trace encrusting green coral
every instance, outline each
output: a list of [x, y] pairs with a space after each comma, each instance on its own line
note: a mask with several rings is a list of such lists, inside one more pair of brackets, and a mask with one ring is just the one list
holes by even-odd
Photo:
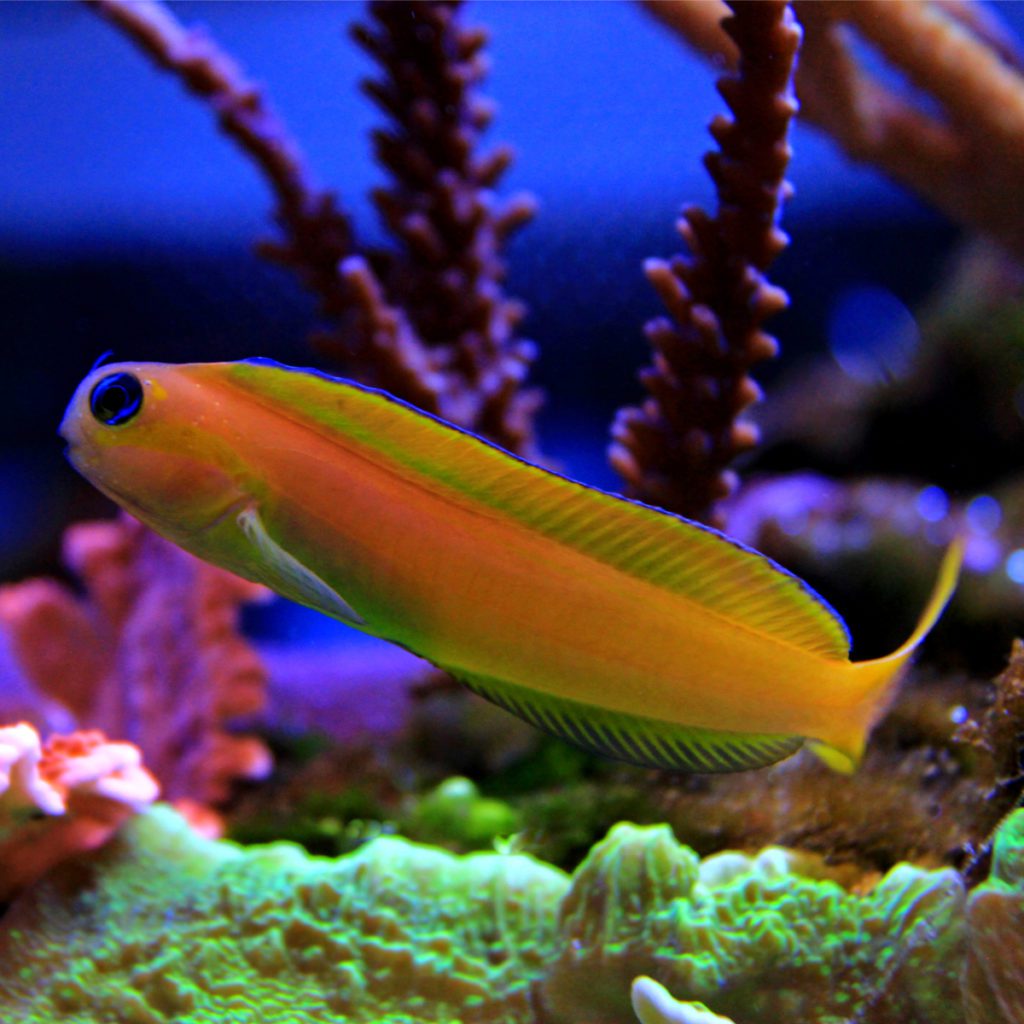
[[[990, 928], [983, 907], [1002, 898], [1010, 925], [1019, 924], [1024, 900], [1024, 810], [1008, 818], [997, 840], [994, 878], [969, 898], [957, 873], [898, 865], [873, 886], [852, 868], [829, 867], [817, 856], [770, 847], [755, 856], [727, 852], [701, 860], [662, 826], [617, 825], [570, 877], [530, 857], [511, 853], [453, 854], [387, 836], [336, 859], [313, 858], [288, 843], [246, 849], [198, 837], [163, 806], [134, 821], [107, 848], [60, 867], [15, 903], [0, 924], [0, 1018], [8, 1023], [137, 1024], [408, 1022], [595, 1024], [630, 1021], [637, 976], [644, 1012], [662, 1013], [667, 1021], [707, 1021], [725, 1014], [739, 1024], [831, 1024], [846, 1021], [961, 1023], [961, 974], [973, 1023], [1019, 1021], [1019, 978], [996, 974], [981, 947], [966, 949]], [[1004, 948], [1019, 940], [1002, 932]]]
[[954, 870], [929, 871], [899, 864], [864, 896], [845, 888], [849, 872], [830, 868], [817, 856], [770, 848], [753, 857], [727, 852], [700, 861], [692, 851], [676, 843], [666, 825], [642, 829], [620, 823], [578, 869], [560, 910], [561, 952], [541, 986], [542, 1001], [554, 1020], [612, 1024], [628, 1018], [630, 983], [637, 975], [649, 974], [665, 983], [677, 999], [704, 1001], [714, 1012], [732, 1015], [739, 1024], [764, 1021], [821, 1024], [853, 1019], [883, 1001], [888, 1009], [886, 1020], [926, 1020], [933, 1024], [959, 1022], [958, 966], [962, 955], [964, 887]]
[[100, 854], [55, 874], [9, 911], [0, 934], [0, 1018], [8, 1024], [36, 1022], [147, 1024], [217, 1022], [310, 1024], [331, 1021], [526, 1021], [529, 982], [554, 955], [557, 938], [555, 909], [569, 882], [564, 874], [525, 855], [473, 854], [461, 857], [387, 836], [337, 860], [312, 858], [288, 843], [246, 849], [197, 837], [166, 807], [134, 822]]

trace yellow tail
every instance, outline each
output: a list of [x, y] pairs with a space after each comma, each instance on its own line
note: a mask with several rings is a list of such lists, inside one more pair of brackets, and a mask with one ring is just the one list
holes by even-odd
[[811, 749], [832, 768], [848, 773], [855, 769], [861, 758], [869, 731], [886, 710], [894, 694], [894, 684], [919, 645], [938, 620], [955, 590], [963, 555], [963, 540], [956, 537], [945, 553], [930, 597], [913, 632], [906, 642], [890, 654], [881, 658], [850, 664], [848, 682], [853, 692], [852, 714], [847, 721], [837, 723], [835, 734], [810, 743]]

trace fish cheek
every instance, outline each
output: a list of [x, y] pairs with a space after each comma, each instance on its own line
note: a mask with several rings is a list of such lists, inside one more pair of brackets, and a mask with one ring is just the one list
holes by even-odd
[[187, 451], [153, 451], [145, 448], [124, 446], [113, 453], [106, 482], [115, 499], [157, 531], [190, 548], [189, 539], [210, 529], [244, 494], [232, 475], [212, 461], [199, 458]]

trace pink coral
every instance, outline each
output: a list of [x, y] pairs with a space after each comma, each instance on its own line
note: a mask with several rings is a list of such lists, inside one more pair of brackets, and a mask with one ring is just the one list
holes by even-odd
[[264, 596], [264, 589], [201, 562], [150, 532], [126, 515], [116, 520], [78, 524], [65, 534], [64, 560], [85, 585], [86, 597], [53, 580], [33, 580], [0, 589], [0, 619], [19, 667], [40, 693], [68, 710], [77, 724], [100, 728], [136, 743], [170, 799], [189, 798], [207, 806], [225, 801], [235, 779], [263, 777], [270, 769], [270, 755], [259, 739], [229, 733], [230, 720], [262, 710], [268, 675], [258, 656], [236, 630], [240, 605]]
[[44, 746], [33, 726], [22, 724], [0, 728], [0, 899], [8, 899], [12, 894], [46, 872], [53, 865], [78, 852], [101, 846], [131, 814], [138, 812], [156, 799], [160, 788], [151, 774], [143, 767], [141, 753], [132, 743], [110, 742], [99, 730], [51, 736]]

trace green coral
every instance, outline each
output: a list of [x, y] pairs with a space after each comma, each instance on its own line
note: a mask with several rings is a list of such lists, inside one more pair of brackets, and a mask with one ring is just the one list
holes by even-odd
[[352, 854], [331, 861], [311, 857], [289, 843], [245, 849], [196, 837], [170, 810], [162, 807], [128, 826], [119, 839], [100, 854], [51, 877], [8, 914], [0, 940], [0, 1018], [8, 1024], [106, 1024], [222, 1024], [400, 1021], [525, 1021], [529, 982], [554, 955], [557, 937], [554, 909], [568, 884], [565, 874], [523, 855], [475, 854], [460, 857], [391, 837], [378, 838]]
[[456, 776], [446, 780], [418, 801], [411, 812], [402, 822], [402, 831], [420, 841], [449, 844], [463, 850], [492, 848], [497, 840], [510, 836], [521, 828], [521, 818], [518, 812], [504, 801], [482, 796], [475, 785], [468, 779]]
[[702, 1021], [721, 1014], [740, 1024], [837, 1024], [854, 1021], [960, 1024], [966, 1003], [969, 1024], [1020, 1024], [1024, 973], [1024, 811], [1009, 817], [997, 837], [993, 877], [969, 898], [957, 873], [899, 865], [874, 885], [813, 855], [771, 848], [755, 856], [727, 852], [702, 860], [662, 826], [617, 825], [571, 876], [520, 853], [477, 853], [460, 856], [393, 837], [380, 837], [335, 860], [312, 857], [289, 843], [250, 849], [197, 837], [167, 808], [158, 808], [130, 824], [108, 848], [63, 865], [19, 899], [0, 924], [0, 1020], [10, 1024], [204, 1024], [414, 1022], [620, 1024], [631, 1019], [630, 990], [637, 975], [650, 976], [639, 988], [644, 1011], [670, 1019]]
[[853, 1018], [883, 1004], [889, 1019], [959, 1022], [958, 966], [962, 958], [964, 888], [954, 870], [929, 872], [906, 865], [896, 867], [864, 897], [848, 891], [818, 858], [770, 848], [753, 858], [731, 853], [699, 861], [691, 851], [678, 845], [666, 826], [642, 829], [618, 824], [580, 867], [561, 906], [561, 930], [567, 941], [540, 989], [545, 1006], [555, 1020], [613, 1024], [628, 1018], [630, 981], [646, 973], [664, 983], [678, 1000], [700, 1001], [744, 1024], [765, 1020], [828, 1024]]

